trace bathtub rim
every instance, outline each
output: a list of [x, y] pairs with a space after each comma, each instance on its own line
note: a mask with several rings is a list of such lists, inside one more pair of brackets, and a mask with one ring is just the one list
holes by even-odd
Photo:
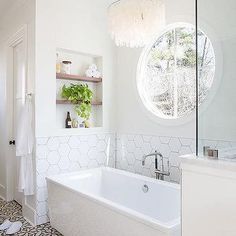
[[[180, 217], [172, 221], [166, 222], [166, 223], [155, 219], [151, 217], [129, 208], [105, 198], [85, 191], [81, 191], [77, 190], [72, 187], [68, 186], [64, 183], [60, 182], [59, 178], [63, 177], [67, 177], [75, 175], [81, 175], [85, 173], [89, 173], [100, 172], [103, 170], [109, 171], [128, 176], [129, 176], [143, 180], [145, 182], [151, 182], [156, 184], [157, 182], [163, 185], [171, 187], [180, 190], [180, 186], [175, 183], [166, 182], [161, 180], [152, 179], [152, 178], [129, 172], [108, 167], [99, 167], [97, 168], [87, 169], [79, 171], [60, 174], [48, 176], [46, 177], [47, 185], [48, 189], [48, 182], [64, 188], [71, 192], [78, 194], [80, 197], [85, 198], [113, 211], [117, 213], [126, 217], [130, 217], [134, 220], [147, 226], [151, 227], [164, 233], [171, 233], [179, 231], [181, 228]], [[50, 210], [49, 213], [50, 216]]]

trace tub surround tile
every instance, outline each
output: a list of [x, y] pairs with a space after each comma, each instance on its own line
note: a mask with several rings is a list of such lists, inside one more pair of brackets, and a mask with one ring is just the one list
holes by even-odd
[[164, 136], [160, 136], [160, 140], [162, 144], [169, 144], [171, 137]]
[[[142, 135], [135, 135], [134, 138], [134, 142], [137, 148], [141, 148], [143, 144], [144, 140], [143, 142]], [[124, 140], [125, 142], [125, 139]]]
[[181, 138], [179, 139], [180, 141], [182, 146], [190, 146], [192, 144], [193, 140], [194, 139], [185, 138]]
[[160, 138], [157, 136], [153, 136], [150, 141], [151, 146], [153, 150], [158, 150], [159, 151], [161, 144]]
[[44, 216], [48, 214], [48, 210], [47, 201], [45, 199], [48, 197], [44, 196], [44, 201], [39, 201], [37, 202], [37, 206], [36, 211], [37, 209], [37, 215], [40, 216]]
[[98, 137], [97, 139], [96, 135], [90, 135], [92, 136], [88, 139], [88, 143], [90, 147], [96, 147], [98, 142]]
[[68, 170], [70, 166], [70, 161], [68, 157], [67, 156], [63, 156], [63, 158], [62, 156], [58, 164], [59, 168], [59, 169], [63, 171], [64, 170]]
[[178, 153], [179, 155], [183, 155], [191, 153], [194, 153], [191, 148], [191, 146], [182, 146], [179, 151]]
[[46, 202], [44, 201], [48, 199], [47, 190], [47, 188], [45, 187], [40, 187], [42, 188], [38, 188], [37, 191], [38, 191], [37, 194], [37, 201], [40, 202]]
[[68, 136], [64, 136], [62, 137], [58, 137], [59, 141], [61, 144], [64, 143], [68, 143], [68, 141], [70, 137]]
[[40, 145], [38, 143], [38, 149], [37, 147], [36, 153], [37, 159], [46, 159], [47, 156], [49, 151], [46, 145], [42, 145], [44, 144]]
[[79, 156], [80, 158], [81, 154], [79, 150], [80, 149], [71, 149], [69, 155], [68, 156], [71, 162], [78, 162], [79, 160]]
[[63, 143], [61, 144], [60, 145], [58, 151], [58, 152], [61, 157], [68, 156], [69, 152], [70, 152], [70, 148], [68, 144], [67, 143]]
[[[76, 171], [83, 169], [99, 167], [106, 165], [150, 177], [155, 177], [154, 168], [154, 159], [147, 158], [145, 166], [142, 166], [142, 158], [144, 154], [147, 154], [156, 150], [162, 153], [164, 157], [169, 158], [170, 162], [170, 175], [164, 180], [179, 183], [180, 179], [180, 155], [195, 153], [195, 140], [190, 138], [173, 137], [169, 137], [154, 135], [115, 133], [100, 134], [56, 137], [37, 138], [36, 155], [36, 182], [37, 186], [36, 195], [37, 224], [41, 224], [48, 221], [47, 197], [45, 176]], [[236, 143], [232, 142], [212, 140], [200, 140], [199, 144], [201, 149], [204, 145], [210, 145], [217, 148], [235, 147]], [[165, 159], [165, 167], [167, 163]]]
[[71, 138], [70, 136], [68, 143], [71, 149], [76, 148], [78, 148], [80, 145], [80, 141], [78, 137], [76, 136], [72, 136]]
[[58, 137], [50, 137], [47, 143], [48, 150], [50, 151], [54, 151], [58, 150], [60, 144], [59, 139]]
[[94, 168], [101, 166], [109, 165], [111, 167], [115, 167], [115, 156], [116, 134], [105, 133], [107, 134], [91, 135], [65, 136], [59, 137], [38, 138], [36, 141], [37, 144], [36, 149], [36, 179], [37, 185], [36, 194], [37, 204], [36, 202], [37, 224], [42, 224], [48, 222], [47, 193], [45, 176], [76, 171], [81, 169]]
[[60, 156], [58, 152], [56, 151], [53, 151], [49, 152], [49, 153], [47, 157], [47, 160], [50, 165], [57, 165], [60, 159]]
[[165, 143], [161, 143], [159, 150], [164, 157], [169, 158], [171, 151], [171, 149], [169, 145]]
[[106, 140], [100, 140], [97, 144], [97, 145], [96, 147], [98, 151], [104, 152], [106, 150], [107, 146], [106, 142], [104, 141]]
[[[169, 177], [165, 177], [165, 180], [179, 183], [180, 179], [180, 170], [179, 166], [180, 164], [180, 160], [179, 156], [183, 153], [185, 154], [192, 153], [192, 146], [194, 143], [194, 139], [190, 139], [175, 137], [170, 137], [153, 135], [133, 134], [117, 134], [116, 157], [116, 167], [123, 170], [130, 171], [135, 173], [144, 175], [150, 177], [155, 177], [154, 168], [154, 159], [148, 157], [146, 160], [145, 166], [143, 166], [141, 161], [144, 154], [147, 154], [156, 150], [162, 153], [165, 158], [169, 158], [170, 162], [170, 170], [171, 174]], [[167, 159], [165, 159], [165, 166], [167, 166]]]
[[[154, 170], [154, 160], [150, 158], [147, 159], [144, 168], [141, 161], [144, 154], [147, 154], [156, 150], [162, 153], [163, 157], [169, 158], [170, 164], [170, 176], [165, 178], [166, 181], [176, 182], [179, 183], [180, 179], [180, 156], [188, 154], [195, 153], [196, 148], [195, 143], [195, 139], [190, 138], [174, 137], [170, 137], [153, 135], [133, 134], [127, 134], [123, 133], [121, 134], [117, 134], [116, 141], [117, 141], [116, 150], [116, 167], [123, 170], [129, 171], [151, 177], [155, 177]], [[236, 147], [236, 142], [225, 141], [221, 140], [216, 140], [200, 139], [199, 142], [199, 150], [202, 150], [203, 146], [209, 146], [220, 149]]]
[[56, 175], [60, 173], [60, 169], [58, 165], [56, 164], [54, 165], [50, 165], [48, 171], [46, 172], [50, 175]]
[[47, 173], [48, 167], [49, 169], [49, 164], [47, 160], [46, 159], [44, 160], [37, 160], [36, 164], [37, 170], [38, 173], [40, 174]]
[[[180, 165], [180, 159], [181, 161], [179, 154], [180, 153], [172, 152], [171, 151], [169, 158], [171, 167], [172, 166], [174, 166], [179, 167]], [[191, 153], [191, 152], [192, 151], [188, 152]]]
[[181, 143], [179, 139], [180, 138], [173, 138], [173, 136], [170, 140], [169, 145], [171, 151], [173, 152], [177, 152], [178, 153], [181, 147]]
[[47, 136], [46, 138], [44, 137], [42, 138], [37, 138], [36, 143], [38, 145], [46, 145], [48, 141], [48, 140]]

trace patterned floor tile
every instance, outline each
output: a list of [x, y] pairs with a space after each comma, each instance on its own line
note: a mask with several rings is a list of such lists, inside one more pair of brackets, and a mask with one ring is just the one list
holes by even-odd
[[[23, 218], [21, 206], [16, 202], [15, 201], [7, 202], [1, 199], [0, 200], [0, 225], [5, 219], [9, 219], [11, 221], [20, 221], [24, 224], [23, 225], [20, 231], [16, 234], [14, 235], [21, 236], [62, 236], [62, 234], [61, 234], [51, 227], [49, 223], [44, 224], [34, 227], [31, 225]], [[5, 236], [5, 232], [4, 231], [0, 231], [0, 236]]]

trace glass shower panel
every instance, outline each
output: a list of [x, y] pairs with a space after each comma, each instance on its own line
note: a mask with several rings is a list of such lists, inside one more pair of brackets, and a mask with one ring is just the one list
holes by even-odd
[[198, 21], [198, 30], [203, 33], [198, 33], [198, 93], [199, 99], [198, 124], [198, 150], [200, 155], [203, 151], [203, 147], [208, 146], [213, 149], [218, 149], [220, 157], [230, 156], [234, 157], [236, 145], [236, 59], [235, 55], [236, 49], [236, 0], [198, 0], [198, 11], [197, 15]]

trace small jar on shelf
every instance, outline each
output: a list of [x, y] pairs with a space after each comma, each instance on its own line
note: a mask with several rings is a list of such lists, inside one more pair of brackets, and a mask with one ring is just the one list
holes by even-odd
[[62, 61], [62, 65], [61, 72], [65, 74], [71, 74], [71, 66], [72, 62], [70, 61]]

